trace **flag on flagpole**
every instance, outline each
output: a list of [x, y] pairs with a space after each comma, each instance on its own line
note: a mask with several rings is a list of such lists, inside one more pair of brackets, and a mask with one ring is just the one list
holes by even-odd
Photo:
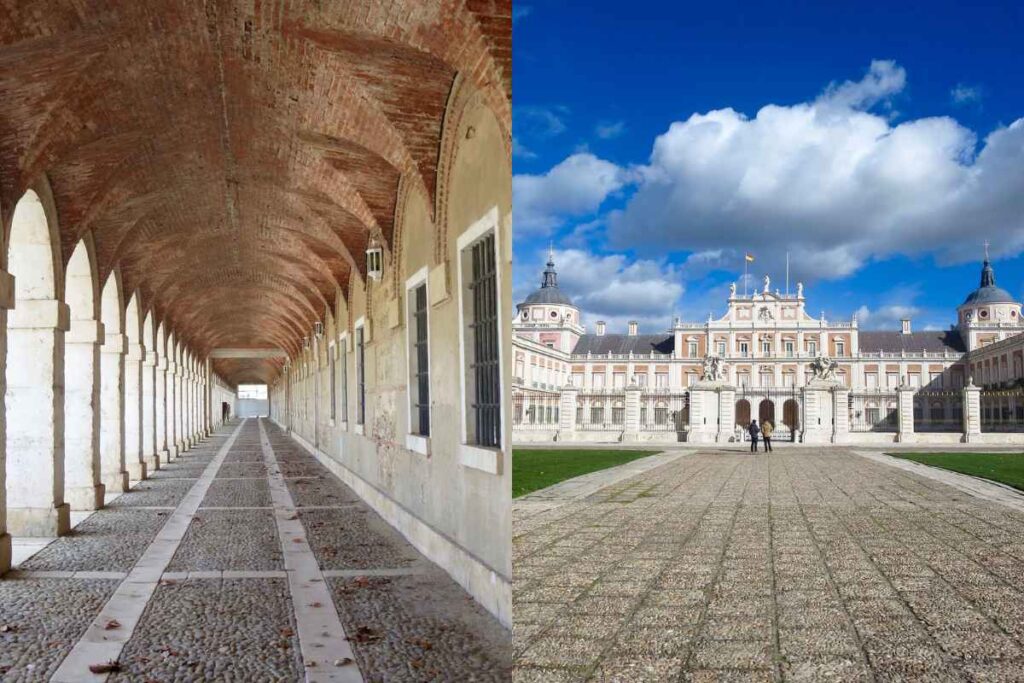
[[749, 263], [754, 262], [754, 256], [748, 253], [746, 254], [745, 255], [745, 261]]

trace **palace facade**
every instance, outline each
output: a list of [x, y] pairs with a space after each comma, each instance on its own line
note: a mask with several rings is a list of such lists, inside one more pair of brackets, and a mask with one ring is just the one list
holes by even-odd
[[[553, 255], [549, 257], [540, 287], [519, 304], [514, 325], [514, 424], [519, 441], [555, 438], [571, 424], [574, 432], [597, 432], [602, 441], [625, 429], [627, 388], [640, 389], [640, 430], [681, 437], [688, 431], [690, 388], [710, 378], [736, 389], [735, 422], [739, 428], [757, 418], [775, 421], [783, 438], [800, 438], [803, 391], [826, 367], [829, 381], [848, 392], [850, 432], [897, 432], [898, 388], [914, 389], [914, 420], [920, 431], [958, 431], [963, 423], [962, 389], [972, 381], [984, 391], [982, 411], [989, 427], [1009, 430], [1024, 422], [1024, 402], [1014, 394], [1024, 383], [1024, 325], [1021, 320], [1021, 303], [996, 284], [994, 270], [986, 258], [978, 285], [957, 309], [956, 323], [946, 330], [914, 330], [910, 319], [903, 320], [900, 330], [861, 330], [856, 319], [836, 322], [808, 314], [803, 285], [798, 283], [794, 294], [772, 290], [767, 276], [760, 291], [744, 296], [732, 285], [724, 315], [701, 322], [675, 321], [670, 330], [654, 334], [641, 333], [637, 322], [630, 322], [625, 333], [609, 332], [603, 320], [595, 323], [593, 333], [584, 328], [579, 309], [559, 287]], [[566, 389], [575, 396], [575, 416], [564, 415]], [[707, 378], [706, 367], [713, 362], [716, 376]]]

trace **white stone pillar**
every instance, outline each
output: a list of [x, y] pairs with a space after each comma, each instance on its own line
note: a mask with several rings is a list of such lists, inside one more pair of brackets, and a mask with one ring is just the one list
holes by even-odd
[[[177, 371], [177, 363], [173, 359], [167, 361], [167, 450], [170, 454], [171, 459], [176, 458], [182, 453], [178, 446], [178, 439], [177, 424], [174, 418], [175, 411], [174, 407], [178, 392], [175, 380], [175, 374]], [[172, 354], [170, 358], [175, 358]]]
[[576, 416], [578, 389], [570, 384], [562, 388], [559, 397], [559, 411], [558, 440], [572, 440], [576, 430]]
[[718, 431], [717, 440], [720, 442], [728, 442], [733, 436], [735, 432], [735, 405], [736, 401], [735, 396], [736, 391], [734, 386], [728, 385], [723, 385], [718, 392]]
[[802, 441], [805, 443], [822, 444], [831, 442], [834, 432], [833, 420], [834, 416], [834, 384], [816, 380], [804, 386], [802, 390], [803, 406], [803, 423]]
[[52, 537], [67, 533], [70, 528], [70, 509], [64, 500], [64, 336], [69, 327], [69, 308], [65, 303], [50, 299], [19, 301], [16, 309], [8, 313], [7, 358], [18, 362], [8, 362], [6, 370], [6, 462], [7, 530], [11, 535]]
[[898, 429], [897, 440], [901, 443], [912, 443], [916, 440], [914, 428], [914, 388], [904, 383], [897, 388], [898, 403]]
[[130, 480], [142, 480], [148, 477], [143, 458], [143, 430], [144, 426], [143, 409], [144, 395], [143, 385], [145, 348], [140, 344], [127, 342], [124, 360], [124, 448], [125, 467]]
[[172, 372], [170, 378], [170, 382], [173, 386], [173, 392], [171, 404], [171, 420], [173, 427], [173, 441], [177, 456], [185, 451], [185, 447], [182, 430], [182, 400], [181, 363], [179, 354], [175, 354], [171, 367]]
[[836, 387], [833, 393], [833, 426], [832, 443], [847, 443], [849, 439], [849, 389], [841, 385]]
[[66, 336], [65, 355], [65, 500], [73, 510], [94, 510], [103, 506], [104, 488], [100, 480], [100, 424], [99, 401], [100, 386], [99, 377], [100, 348], [104, 340], [104, 327], [99, 321], [88, 319], [71, 320], [70, 330]]
[[623, 441], [638, 441], [641, 426], [640, 422], [641, 402], [642, 389], [637, 384], [633, 383], [625, 388], [624, 424]]
[[981, 416], [980, 395], [981, 389], [973, 383], [973, 378], [970, 378], [968, 384], [963, 390], [963, 441], [967, 443], [978, 442], [981, 438]]
[[[156, 364], [154, 371], [154, 420], [155, 449], [158, 462], [164, 463], [169, 460], [169, 453], [167, 437], [167, 422], [166, 413], [167, 397], [166, 370], [168, 362], [165, 354], [154, 354], [154, 360]], [[147, 351], [147, 360], [151, 357]]]
[[15, 294], [14, 279], [8, 272], [0, 270], [0, 577], [10, 569], [12, 560], [11, 545], [11, 538], [7, 531], [6, 457], [6, 399], [7, 321], [9, 309], [14, 307]]
[[140, 364], [141, 376], [141, 459], [144, 464], [142, 472], [143, 477], [147, 477], [160, 468], [160, 456], [164, 447], [158, 437], [158, 432], [161, 426], [157, 411], [157, 403], [163, 399], [157, 393], [158, 381], [162, 373], [158, 366], [158, 357], [156, 352], [140, 347], [141, 353], [145, 354]]
[[105, 490], [105, 494], [125, 492], [129, 486], [129, 476], [126, 466], [126, 423], [124, 419], [126, 395], [125, 388], [125, 353], [127, 345], [127, 337], [121, 334], [105, 334], [104, 343], [100, 350], [100, 478]]
[[689, 431], [687, 437], [687, 442], [700, 443], [712, 443], [718, 438], [719, 428], [719, 399], [717, 387], [699, 382], [690, 387], [690, 395]]

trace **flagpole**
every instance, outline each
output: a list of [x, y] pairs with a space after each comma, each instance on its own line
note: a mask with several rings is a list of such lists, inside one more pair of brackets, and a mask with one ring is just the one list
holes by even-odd
[[789, 297], [790, 290], [789, 286], [790, 278], [789, 253], [787, 249], [786, 258], [786, 297]]
[[747, 298], [748, 291], [747, 288], [747, 283], [748, 279], [747, 276], [748, 260], [745, 251], [744, 253], [744, 298]]

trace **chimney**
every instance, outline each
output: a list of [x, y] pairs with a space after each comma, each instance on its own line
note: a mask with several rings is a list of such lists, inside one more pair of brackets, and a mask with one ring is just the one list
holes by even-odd
[[596, 321], [596, 336], [602, 336], [605, 334], [605, 330], [606, 326], [605, 321]]
[[636, 336], [638, 332], [638, 321], [629, 321], [628, 326], [628, 336]]
[[902, 334], [907, 335], [911, 334], [911, 321], [908, 317], [901, 320], [902, 328]]

